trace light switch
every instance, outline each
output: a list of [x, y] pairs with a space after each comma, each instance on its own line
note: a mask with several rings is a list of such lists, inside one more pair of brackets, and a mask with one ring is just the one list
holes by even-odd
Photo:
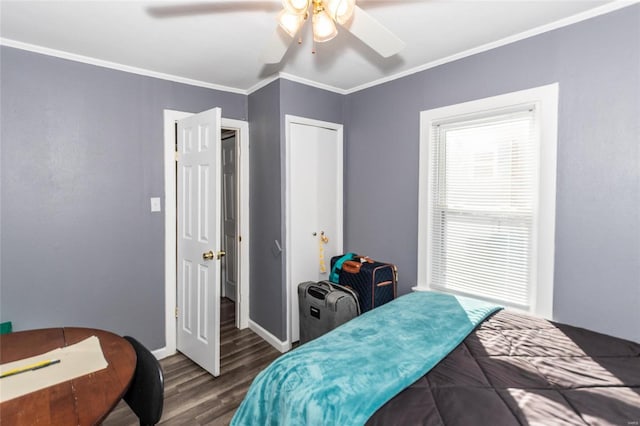
[[153, 197], [150, 199], [151, 205], [151, 212], [160, 212], [161, 210], [161, 202], [159, 197]]

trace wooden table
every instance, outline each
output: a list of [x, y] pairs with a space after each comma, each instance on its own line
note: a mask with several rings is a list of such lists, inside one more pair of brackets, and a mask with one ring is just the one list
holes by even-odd
[[51, 328], [10, 333], [0, 336], [0, 364], [10, 362], [44, 353], [57, 348], [71, 345], [93, 335], [99, 338], [104, 356], [109, 365], [104, 369], [10, 400], [0, 404], [0, 425], [90, 425], [100, 423], [122, 398], [130, 383], [136, 368], [136, 353], [127, 340], [115, 334], [101, 330], [85, 328]]

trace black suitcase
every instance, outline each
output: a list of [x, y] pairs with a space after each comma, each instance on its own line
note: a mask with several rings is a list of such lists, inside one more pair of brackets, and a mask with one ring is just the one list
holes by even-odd
[[351, 288], [357, 293], [360, 305], [360, 309], [362, 313], [366, 312], [374, 308], [382, 305], [394, 299], [397, 295], [397, 270], [396, 266], [392, 264], [374, 261], [368, 258], [352, 254], [347, 254], [346, 258], [342, 258], [346, 255], [332, 257], [331, 261], [332, 275], [333, 279], [337, 276], [339, 284], [348, 288]]
[[300, 337], [300, 344], [305, 343], [322, 335], [360, 314], [359, 306], [356, 293], [352, 290], [327, 281], [314, 282], [310, 281], [298, 284]]

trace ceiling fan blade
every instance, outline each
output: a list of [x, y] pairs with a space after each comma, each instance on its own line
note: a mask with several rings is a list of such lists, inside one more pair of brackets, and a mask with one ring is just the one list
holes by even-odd
[[197, 2], [186, 2], [175, 4], [161, 4], [147, 7], [147, 12], [152, 16], [156, 18], [169, 18], [194, 15], [230, 13], [248, 11], [258, 11], [271, 12], [276, 11], [282, 8], [282, 4], [273, 0], [252, 1], [248, 0], [217, 0], [219, 1]]
[[289, 35], [278, 26], [271, 37], [263, 50], [261, 57], [261, 61], [267, 64], [276, 64], [281, 62], [293, 40]]
[[356, 6], [354, 12], [354, 16], [344, 27], [383, 57], [389, 57], [398, 53], [405, 48], [405, 43], [394, 34], [376, 20], [370, 15], [360, 8]]

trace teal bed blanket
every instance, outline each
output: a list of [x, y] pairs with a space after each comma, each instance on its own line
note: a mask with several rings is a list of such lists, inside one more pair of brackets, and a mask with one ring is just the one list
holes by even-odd
[[332, 331], [281, 356], [257, 376], [232, 420], [231, 425], [362, 425], [384, 404], [431, 369], [460, 343], [481, 322], [500, 307], [474, 299], [432, 292], [413, 292], [357, 317]]

